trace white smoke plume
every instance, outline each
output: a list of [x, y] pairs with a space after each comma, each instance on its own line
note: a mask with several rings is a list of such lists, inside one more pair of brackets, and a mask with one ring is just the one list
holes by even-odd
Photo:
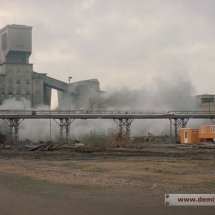
[[[50, 138], [50, 121], [43, 119], [34, 120], [28, 119], [26, 119], [20, 124], [19, 129], [19, 139], [22, 140], [29, 139], [36, 142], [37, 141], [43, 140], [44, 141], [48, 141]], [[36, 108], [32, 109], [30, 101], [29, 101], [24, 98], [20, 98], [20, 100], [16, 100], [16, 98], [11, 98], [11, 99], [4, 100], [2, 105], [0, 106], [0, 110], [49, 110], [49, 106], [42, 105]], [[9, 133], [9, 127], [2, 119], [0, 122], [0, 133], [8, 135]], [[52, 133], [53, 139], [54, 140], [56, 140], [57, 136], [56, 135], [56, 130], [57, 126], [53, 123], [52, 122], [53, 135]]]
[[164, 111], [177, 110], [199, 110], [199, 105], [195, 97], [196, 93], [195, 90], [188, 79], [183, 76], [175, 74], [174, 77], [170, 78], [155, 77], [153, 80], [153, 84], [149, 86], [144, 86], [140, 89], [135, 89], [131, 90], [127, 88], [125, 88], [118, 90], [109, 90], [99, 99], [97, 101], [98, 106], [102, 106], [108, 109], [116, 109], [139, 110]]
[[0, 110], [26, 110], [30, 109], [31, 105], [30, 101], [29, 101], [24, 98], [20, 98], [20, 100], [16, 100], [16, 98], [12, 98], [10, 99], [4, 100], [1, 106], [0, 105]]
[[[91, 106], [95, 109], [118, 110], [137, 110], [162, 112], [163, 111], [197, 111], [201, 110], [200, 105], [200, 101], [197, 100], [195, 88], [192, 86], [190, 78], [186, 75], [185, 71], [181, 73], [177, 73], [173, 75], [166, 78], [162, 77], [155, 77], [153, 80], [153, 84], [149, 86], [144, 86], [140, 89], [131, 89], [125, 88], [108, 90], [99, 96], [95, 95], [91, 95], [90, 97], [93, 101], [93, 105], [90, 105], [86, 97], [86, 108]], [[164, 135], [170, 133], [170, 123], [168, 119], [151, 119], [149, 120], [144, 119], [140, 120], [134, 120], [131, 126], [131, 135], [146, 135], [150, 132], [156, 135]], [[85, 129], [80, 129], [83, 131], [94, 130], [103, 128], [107, 129], [108, 126], [117, 126], [113, 121], [108, 121], [104, 120], [99, 123], [96, 119], [95, 122], [89, 124], [86, 122], [89, 126], [86, 126]], [[189, 119], [187, 126], [190, 127], [196, 127], [203, 124], [210, 124], [210, 120], [205, 120]], [[78, 134], [79, 128], [79, 123], [77, 122], [75, 129]]]

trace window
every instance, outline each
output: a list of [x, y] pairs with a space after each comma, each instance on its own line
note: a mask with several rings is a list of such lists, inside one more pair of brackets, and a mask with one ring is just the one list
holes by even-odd
[[8, 92], [9, 95], [13, 95], [13, 90], [11, 88]]
[[17, 84], [20, 84], [20, 80], [17, 80]]
[[20, 73], [19, 69], [17, 72], [18, 73]]
[[2, 42], [2, 50], [6, 49], [7, 47], [7, 33], [5, 33], [1, 36], [2, 38], [1, 37]]
[[37, 91], [35, 92], [36, 96], [39, 96], [39, 91]]
[[30, 84], [30, 81], [28, 80], [26, 80], [26, 84]]
[[214, 101], [214, 98], [212, 97], [210, 98], [201, 98], [201, 102], [204, 103], [210, 103]]
[[30, 92], [28, 91], [26, 91], [26, 95], [30, 95]]
[[215, 126], [213, 124], [211, 127], [211, 133], [215, 133]]
[[189, 132], [185, 131], [184, 134], [185, 138], [189, 138], [188, 137], [187, 133]]
[[205, 133], [206, 131], [205, 130], [205, 126], [201, 126], [201, 133]]
[[196, 130], [193, 130], [190, 132], [195, 133], [196, 133]]

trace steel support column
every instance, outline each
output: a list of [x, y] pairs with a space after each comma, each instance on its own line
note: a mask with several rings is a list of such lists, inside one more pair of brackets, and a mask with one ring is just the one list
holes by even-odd
[[19, 126], [24, 119], [15, 118], [13, 119], [4, 119], [5, 123], [10, 127], [10, 144], [13, 145], [17, 146], [18, 145], [19, 135]]
[[131, 123], [132, 123], [134, 119], [114, 119], [114, 120], [117, 124], [119, 126], [118, 139], [123, 139], [128, 140], [130, 136], [130, 132], [131, 128], [130, 130]]
[[189, 118], [182, 118], [180, 119], [176, 118], [172, 119], [170, 118], [171, 123], [174, 125], [175, 129], [175, 143], [177, 143], [178, 139], [178, 130], [179, 126], [181, 128], [185, 128], [187, 124], [187, 123], [189, 120]]
[[70, 131], [69, 133], [70, 124], [76, 119], [70, 119], [70, 120], [67, 118], [64, 119], [59, 119], [60, 121], [60, 123], [59, 123], [54, 119], [56, 123], [60, 126], [60, 141], [63, 143], [68, 143]]
[[172, 121], [171, 116], [169, 120], [170, 120], [170, 145], [172, 142]]
[[68, 122], [69, 122], [68, 118], [66, 119], [60, 119], [60, 140], [62, 143], [67, 142], [68, 138], [68, 126], [69, 126]]
[[[123, 124], [122, 119], [119, 119], [118, 126], [119, 124], [118, 138], [121, 139], [122, 139], [123, 133]], [[116, 122], [115, 119], [114, 121]]]
[[126, 127], [126, 138], [128, 139], [130, 137], [131, 129], [130, 127], [132, 122], [133, 122], [133, 119], [126, 119], [126, 123], [125, 121]]

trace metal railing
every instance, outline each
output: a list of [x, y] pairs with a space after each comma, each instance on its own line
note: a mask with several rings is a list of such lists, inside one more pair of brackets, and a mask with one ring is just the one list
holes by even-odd
[[[70, 114], [136, 114], [140, 115], [141, 114], [168, 114], [168, 112], [164, 111], [159, 112], [153, 111], [146, 111], [134, 110], [136, 111], [130, 110], [70, 110]], [[51, 114], [68, 114], [68, 110], [56, 110], [52, 111], [48, 110], [0, 110], [0, 114], [20, 114], [24, 115], [35, 114], [46, 114], [44, 115]]]
[[[166, 116], [167, 119], [168, 117], [169, 116], [175, 117], [178, 116], [186, 116], [188, 115], [189, 117], [196, 116], [214, 116], [214, 112], [206, 111], [162, 111], [156, 112], [158, 111], [138, 110], [70, 110], [70, 114], [71, 116], [92, 115], [97, 115], [106, 116], [117, 115], [122, 116], [120, 115], [127, 116], [125, 115], [134, 116]], [[55, 116], [53, 115], [59, 116], [68, 115], [69, 111], [67, 110], [52, 110], [54, 111], [46, 110], [0, 110], [0, 117], [3, 118], [3, 116], [20, 116], [29, 116], [33, 115], [42, 116]]]

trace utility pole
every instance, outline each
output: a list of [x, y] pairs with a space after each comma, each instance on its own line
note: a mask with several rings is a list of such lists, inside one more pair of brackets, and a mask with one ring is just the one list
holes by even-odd
[[172, 121], [171, 117], [169, 118], [170, 122], [170, 145], [172, 142]]
[[52, 137], [51, 132], [51, 117], [50, 119], [50, 142], [52, 142], [52, 140], [51, 135]]
[[70, 138], [71, 140], [70, 133], [70, 123], [71, 125], [70, 116], [70, 81], [72, 78], [73, 77], [68, 77], [69, 82], [68, 89], [68, 94], [69, 100], [68, 98], [69, 102], [69, 106], [68, 121], [68, 141], [67, 139], [69, 145], [70, 143]]

